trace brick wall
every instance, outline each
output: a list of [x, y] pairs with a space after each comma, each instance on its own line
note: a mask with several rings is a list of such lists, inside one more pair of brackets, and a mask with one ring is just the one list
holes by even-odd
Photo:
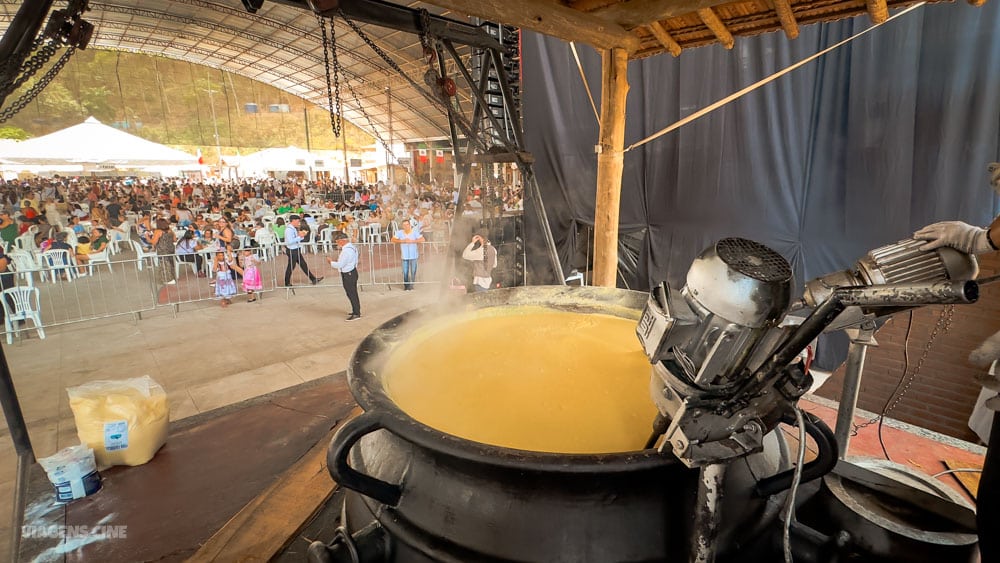
[[[948, 435], [973, 442], [979, 441], [966, 424], [980, 390], [972, 377], [983, 370], [968, 363], [968, 356], [984, 339], [1000, 330], [1000, 283], [980, 288], [980, 300], [973, 305], [955, 305], [950, 330], [938, 335], [931, 346], [924, 362], [905, 395], [887, 416]], [[911, 312], [903, 312], [892, 316], [876, 334], [879, 346], [868, 350], [858, 403], [859, 408], [880, 414], [904, 375], [904, 343]], [[923, 354], [929, 338], [945, 306], [930, 306], [913, 310], [908, 349], [909, 362], [905, 377], [910, 378]], [[842, 390], [844, 367], [840, 366], [816, 394], [838, 401]], [[1000, 253], [980, 257], [980, 279], [1000, 272]]]

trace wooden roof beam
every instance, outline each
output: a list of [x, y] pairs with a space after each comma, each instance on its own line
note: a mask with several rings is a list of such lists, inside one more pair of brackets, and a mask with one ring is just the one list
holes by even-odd
[[589, 13], [603, 19], [617, 23], [626, 29], [630, 29], [686, 14], [725, 3], [732, 0], [633, 0], [616, 3]]
[[725, 25], [721, 20], [714, 12], [711, 8], [704, 8], [697, 11], [698, 15], [709, 29], [713, 32], [721, 44], [727, 49], [732, 49], [735, 44], [734, 38]]
[[680, 56], [682, 49], [680, 46], [663, 27], [659, 22], [652, 22], [647, 26], [650, 31], [663, 46], [675, 57]]
[[556, 3], [540, 3], [535, 0], [480, 0], [476, 2], [465, 0], [424, 0], [424, 3], [440, 7], [460, 13], [526, 29], [568, 41], [582, 42], [599, 49], [621, 48], [631, 54], [640, 48], [639, 37], [621, 26], [604, 18], [578, 11]]
[[866, 7], [871, 20], [875, 24], [880, 24], [884, 22], [888, 19], [888, 9], [886, 0], [866, 0]]
[[774, 9], [777, 15], [782, 28], [788, 39], [794, 39], [798, 37], [799, 33], [798, 25], [793, 13], [789, 0], [772, 0]]

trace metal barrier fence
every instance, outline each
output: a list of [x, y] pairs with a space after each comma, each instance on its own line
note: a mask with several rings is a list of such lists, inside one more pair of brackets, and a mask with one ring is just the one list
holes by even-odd
[[[47, 260], [33, 268], [20, 267], [13, 275], [14, 288], [38, 288], [37, 312], [43, 328], [125, 315], [140, 319], [142, 313], [166, 307], [178, 312], [181, 305], [215, 300], [214, 274], [211, 265], [215, 253], [203, 252], [196, 255], [145, 256], [138, 259], [134, 251], [124, 251], [111, 257], [111, 261], [84, 265]], [[326, 278], [315, 286], [298, 267], [294, 268], [289, 287], [284, 282], [288, 258], [280, 249], [249, 248], [257, 257], [263, 288], [258, 294], [284, 290], [288, 299], [294, 290], [342, 287], [340, 274], [329, 263], [338, 257], [338, 251], [317, 246], [303, 249], [303, 255], [313, 276]], [[402, 289], [403, 276], [400, 246], [392, 243], [356, 243], [359, 253], [359, 288]], [[447, 242], [418, 243], [419, 256], [415, 285], [440, 284], [444, 276]], [[10, 322], [3, 329], [8, 335], [17, 337], [34, 332], [34, 323], [30, 320], [25, 323]], [[10, 296], [6, 300], [7, 308], [24, 314], [32, 302], [18, 303]], [[237, 295], [245, 295], [241, 281], [237, 279]], [[171, 284], [164, 283], [171, 279], [176, 280]]]

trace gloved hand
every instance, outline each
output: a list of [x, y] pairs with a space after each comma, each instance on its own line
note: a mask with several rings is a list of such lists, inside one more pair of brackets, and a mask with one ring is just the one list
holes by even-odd
[[915, 232], [913, 238], [919, 240], [925, 240], [929, 242], [920, 247], [920, 250], [932, 250], [940, 247], [947, 246], [969, 254], [977, 254], [991, 251], [992, 249], [988, 242], [986, 229], [958, 221], [946, 221], [932, 224]]

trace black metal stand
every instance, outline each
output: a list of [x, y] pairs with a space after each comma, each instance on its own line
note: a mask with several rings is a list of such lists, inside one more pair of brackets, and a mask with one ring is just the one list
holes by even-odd
[[[472, 163], [517, 163], [524, 179], [526, 195], [530, 196], [541, 226], [552, 272], [551, 283], [565, 285], [565, 278], [539, 189], [532, 170], [533, 157], [526, 151], [519, 112], [503, 63], [501, 44], [481, 27], [378, 0], [274, 0], [281, 4], [312, 11], [324, 17], [338, 16], [414, 34], [420, 36], [437, 67], [433, 74], [438, 86], [428, 91], [411, 81], [411, 85], [423, 96], [448, 114], [454, 161], [462, 177], [455, 217], [461, 217], [469, 183]], [[445, 92], [444, 83], [455, 83], [446, 73], [446, 58], [450, 58], [461, 79], [470, 92], [472, 101], [471, 117], [467, 117], [461, 110], [456, 97]], [[490, 80], [499, 83], [506, 115], [499, 117], [489, 110], [487, 95]], [[466, 45], [482, 52], [478, 81], [454, 45]], [[445, 290], [453, 274], [454, 259], [448, 258], [444, 278]], [[452, 240], [451, 244], [454, 249], [462, 241]]]
[[35, 457], [22, 411], [15, 391], [9, 366], [2, 346], [0, 346], [0, 401], [18, 460], [17, 471], [15, 483], [12, 519], [10, 555], [9, 561], [17, 561], [19, 551], [29, 469], [35, 462]]

